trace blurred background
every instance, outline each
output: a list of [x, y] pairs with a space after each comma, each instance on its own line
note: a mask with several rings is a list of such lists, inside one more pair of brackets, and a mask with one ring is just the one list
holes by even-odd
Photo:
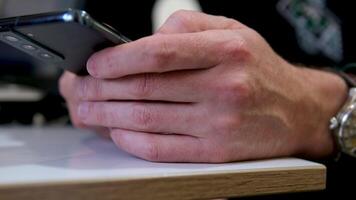
[[[21, 60], [30, 60], [28, 59], [22, 59], [15, 55], [17, 50], [8, 46], [4, 43], [0, 43], [0, 124], [34, 124], [41, 125], [49, 123], [55, 123], [64, 124], [68, 122], [67, 112], [63, 101], [58, 94], [57, 85], [57, 80], [61, 73], [61, 70], [52, 66], [45, 66], [41, 63], [34, 61], [27, 63], [18, 62]], [[83, 7], [83, 2], [80, 0], [63, 0], [59, 1], [55, 0], [0, 0], [0, 18], [12, 17], [19, 15], [26, 15], [41, 12], [47, 12], [64, 9], [70, 7]], [[23, 57], [28, 56], [24, 54]]]
[[[56, 67], [47, 65], [31, 59], [21, 59], [16, 54], [17, 50], [0, 42], [0, 124], [41, 125], [59, 125], [70, 124], [66, 107], [64, 100], [59, 96], [57, 81], [63, 71]], [[158, 28], [165, 20], [168, 16], [176, 10], [181, 8], [199, 10], [199, 4], [193, 0], [182, 0], [178, 1], [174, 0], [144, 0], [120, 1], [120, 6], [117, 6], [117, 1], [113, 0], [106, 0], [104, 4], [96, 0], [0, 0], [0, 18], [14, 17], [15, 16], [62, 10], [69, 8], [84, 9], [97, 20], [111, 25], [130, 38], [135, 39], [151, 34], [153, 30]], [[19, 60], [32, 60], [27, 63], [19, 62]], [[122, 9], [131, 10], [134, 12], [121, 12]], [[22, 56], [27, 57], [24, 53]]]

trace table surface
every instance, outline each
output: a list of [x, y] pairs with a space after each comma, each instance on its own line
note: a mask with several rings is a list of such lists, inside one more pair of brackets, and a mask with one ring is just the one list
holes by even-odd
[[221, 197], [244, 196], [318, 190], [324, 189], [326, 181], [326, 170], [323, 165], [305, 160], [293, 158], [287, 158], [220, 164], [159, 163], [149, 162], [132, 156], [118, 149], [110, 140], [102, 138], [92, 132], [76, 130], [70, 127], [45, 128], [25, 127], [2, 127], [0, 131], [0, 199], [98, 199], [128, 199], [205, 199]]

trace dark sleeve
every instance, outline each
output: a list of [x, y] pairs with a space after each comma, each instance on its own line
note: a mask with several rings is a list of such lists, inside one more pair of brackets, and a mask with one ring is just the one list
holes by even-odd
[[[292, 2], [294, 1], [278, 0], [261, 1], [257, 0], [241, 1], [237, 2], [226, 0], [200, 0], [203, 10], [208, 13], [216, 15], [221, 15], [236, 19], [259, 32], [268, 42], [277, 53], [290, 62], [303, 64], [307, 66], [329, 66], [342, 67], [356, 62], [356, 36], [354, 9], [356, 5], [356, 1], [347, 1], [343, 2], [335, 0], [328, 0], [322, 1], [327, 8], [326, 14], [336, 19], [341, 28], [342, 60], [334, 60], [324, 54], [322, 47], [318, 47], [319, 49], [314, 53], [307, 52], [301, 45], [303, 38], [307, 38], [305, 33], [298, 31], [294, 25], [277, 8], [280, 2]], [[313, 1], [303, 1], [311, 4]]]

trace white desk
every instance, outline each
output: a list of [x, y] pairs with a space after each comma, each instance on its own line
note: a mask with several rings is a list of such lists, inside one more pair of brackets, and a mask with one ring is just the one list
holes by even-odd
[[199, 164], [157, 163], [148, 162], [134, 157], [116, 148], [112, 142], [89, 132], [75, 130], [71, 128], [24, 128], [0, 128], [0, 199], [88, 199], [206, 199], [218, 197], [226, 197], [301, 191], [320, 190], [325, 188], [326, 175], [324, 166], [316, 163], [294, 158], [277, 159], [260, 161], [220, 164]]

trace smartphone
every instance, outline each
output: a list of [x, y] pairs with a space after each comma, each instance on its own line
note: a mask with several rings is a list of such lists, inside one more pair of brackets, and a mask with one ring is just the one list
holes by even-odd
[[[10, 48], [14, 48], [20, 51], [15, 52], [30, 55], [26, 56], [18, 55], [19, 59], [30, 58], [45, 63], [49, 64], [49, 66], [57, 66], [65, 70], [70, 71], [79, 75], [83, 75], [87, 74], [86, 65], [87, 60], [93, 53], [108, 47], [118, 45], [129, 42], [129, 39], [110, 26], [99, 22], [92, 18], [86, 11], [70, 9], [65, 11], [38, 14], [34, 15], [22, 16], [0, 19], [0, 42], [5, 44]], [[26, 63], [26, 61], [21, 62]]]

